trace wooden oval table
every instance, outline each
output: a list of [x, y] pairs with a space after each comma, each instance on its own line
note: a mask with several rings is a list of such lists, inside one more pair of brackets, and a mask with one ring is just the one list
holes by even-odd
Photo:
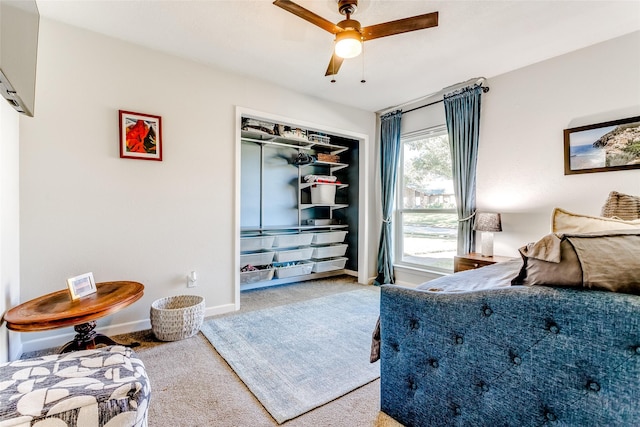
[[107, 336], [95, 332], [96, 320], [110, 314], [114, 313], [140, 299], [143, 295], [144, 286], [140, 283], [129, 281], [97, 282], [95, 293], [83, 297], [77, 300], [72, 301], [68, 290], [57, 291], [31, 300], [17, 306], [7, 311], [3, 318], [10, 330], [21, 332], [41, 331], [73, 326], [77, 334], [72, 341], [66, 344], [60, 349], [61, 353], [78, 350], [95, 348], [98, 344], [109, 345], [119, 344]]

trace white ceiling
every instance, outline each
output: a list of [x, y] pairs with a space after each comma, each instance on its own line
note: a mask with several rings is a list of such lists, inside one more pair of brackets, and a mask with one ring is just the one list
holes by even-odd
[[[365, 43], [364, 68], [361, 57], [345, 61], [334, 84], [324, 74], [333, 48], [333, 35], [273, 5], [271, 0], [173, 0], [36, 0], [42, 17], [60, 21], [157, 50], [275, 83], [292, 90], [370, 111], [376, 111], [433, 93], [459, 82], [481, 76], [487, 78], [631, 32], [640, 30], [640, 0], [612, 1], [541, 1], [537, 0], [483, 1], [360, 0], [359, 10], [352, 16], [365, 26], [435, 11], [439, 12], [439, 27], [372, 40]], [[337, 11], [336, 0], [296, 0], [298, 4], [333, 22], [344, 19]], [[364, 69], [365, 83], [360, 83]]]

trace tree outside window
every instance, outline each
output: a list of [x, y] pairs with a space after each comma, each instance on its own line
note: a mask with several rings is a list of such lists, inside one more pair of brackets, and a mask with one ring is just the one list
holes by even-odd
[[457, 247], [457, 217], [452, 175], [451, 156], [446, 128], [440, 127], [402, 137], [402, 159], [398, 182], [395, 240], [396, 254], [396, 264], [423, 267], [440, 271], [451, 271], [453, 267], [453, 260]]

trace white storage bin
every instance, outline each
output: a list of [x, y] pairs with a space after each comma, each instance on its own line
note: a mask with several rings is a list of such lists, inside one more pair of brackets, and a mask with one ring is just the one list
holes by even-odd
[[294, 265], [275, 266], [275, 276], [278, 278], [286, 278], [294, 276], [304, 275], [309, 274], [312, 272], [314, 264], [313, 262], [305, 261], [300, 262]]
[[335, 204], [336, 186], [331, 184], [316, 184], [311, 187], [311, 204], [333, 205]]
[[335, 245], [318, 247], [313, 248], [312, 258], [317, 259], [337, 257], [341, 257], [345, 255], [348, 245], [346, 244]]
[[345, 267], [346, 262], [348, 258], [338, 258], [324, 261], [315, 261], [312, 271], [317, 273], [330, 271], [342, 269]]
[[273, 252], [258, 252], [260, 253], [246, 254], [240, 254], [240, 261], [241, 268], [247, 265], [252, 265], [254, 266], [271, 264], [273, 260], [275, 253]]
[[240, 273], [240, 284], [246, 284], [264, 281], [268, 281], [272, 279], [274, 275], [275, 269], [273, 268], [264, 269], [260, 270], [243, 272]]
[[327, 232], [316, 232], [312, 233], [313, 235], [312, 243], [318, 245], [322, 244], [339, 243], [343, 242], [346, 236], [347, 231], [329, 231]]
[[289, 248], [293, 247], [302, 246], [307, 246], [312, 242], [313, 237], [308, 234], [292, 233], [288, 234], [274, 234], [273, 236], [274, 238], [273, 247]]
[[276, 251], [274, 259], [277, 262], [287, 262], [303, 260], [308, 260], [312, 255], [314, 248], [300, 248], [298, 249], [289, 250], [281, 251]]
[[274, 236], [256, 236], [254, 237], [241, 237], [240, 242], [240, 248], [241, 252], [262, 250], [263, 249], [270, 249], [273, 245], [275, 238]]

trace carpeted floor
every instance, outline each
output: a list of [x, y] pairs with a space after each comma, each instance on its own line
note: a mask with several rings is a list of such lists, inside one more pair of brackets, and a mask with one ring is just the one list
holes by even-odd
[[[265, 427], [278, 425], [208, 341], [201, 333], [189, 339], [165, 343], [156, 340], [151, 330], [113, 337], [120, 342], [138, 341], [141, 345], [135, 349], [145, 364], [151, 382], [152, 394], [149, 416], [149, 427]], [[403, 427], [380, 411], [379, 380], [376, 380], [344, 396], [282, 424], [286, 427], [318, 426], [329, 427]], [[364, 285], [359, 285], [352, 277], [342, 276], [338, 278], [325, 279], [242, 292], [241, 297], [241, 312], [250, 311], [287, 304], [337, 293], [362, 289]]]

